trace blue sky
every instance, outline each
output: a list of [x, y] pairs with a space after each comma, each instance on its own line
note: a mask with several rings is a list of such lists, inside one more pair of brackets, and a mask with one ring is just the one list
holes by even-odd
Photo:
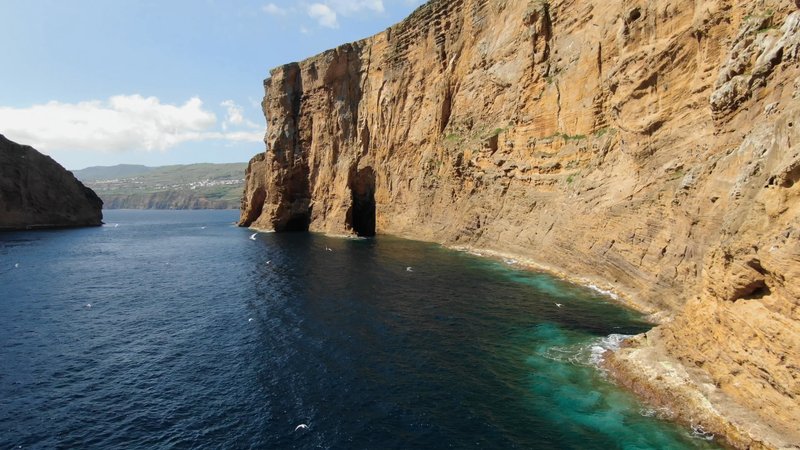
[[423, 0], [59, 0], [0, 0], [0, 132], [10, 139], [36, 147], [69, 169], [124, 163], [154, 165], [245, 161], [263, 149], [264, 120], [259, 104], [263, 96], [262, 82], [271, 68], [292, 61], [298, 61], [332, 47], [375, 34], [409, 15]]

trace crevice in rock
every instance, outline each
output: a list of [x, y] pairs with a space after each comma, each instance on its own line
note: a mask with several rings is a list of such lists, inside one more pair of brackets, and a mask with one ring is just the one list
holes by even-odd
[[250, 226], [261, 215], [264, 202], [266, 198], [266, 190], [262, 187], [258, 187], [253, 193], [251, 198], [246, 200], [250, 207], [250, 208], [246, 210], [246, 217], [239, 223], [243, 226]]
[[366, 167], [358, 171], [352, 170], [350, 178], [350, 187], [352, 199], [352, 205], [348, 212], [347, 224], [353, 231], [357, 235], [361, 237], [368, 237], [375, 236], [376, 232], [376, 207], [374, 195], [375, 193], [375, 170], [371, 167]]
[[752, 283], [746, 287], [746, 289], [743, 293], [738, 299], [745, 300], [758, 300], [770, 295], [771, 291], [769, 287], [764, 280], [757, 280]]
[[444, 132], [447, 127], [449, 123], [452, 111], [452, 92], [450, 88], [447, 88], [442, 103], [440, 118], [440, 133]]
[[789, 188], [793, 187], [796, 182], [800, 179], [800, 163], [798, 163], [792, 167], [791, 167], [784, 172], [781, 177], [781, 187], [785, 188]]

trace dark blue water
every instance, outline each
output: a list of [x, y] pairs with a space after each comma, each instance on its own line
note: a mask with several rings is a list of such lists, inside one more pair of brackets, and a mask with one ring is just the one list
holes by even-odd
[[[636, 314], [615, 306], [593, 292], [534, 273], [427, 244], [383, 237], [372, 240], [347, 240], [300, 234], [261, 234], [252, 242], [249, 231], [231, 226], [235, 211], [107, 211], [103, 228], [0, 234], [0, 448], [534, 448], [547, 449], [638, 448], [710, 448], [711, 444], [674, 425], [657, 419], [627, 394], [612, 386], [592, 364], [603, 338], [613, 333], [632, 334], [648, 329]], [[294, 432], [299, 423], [308, 424], [309, 430]]]

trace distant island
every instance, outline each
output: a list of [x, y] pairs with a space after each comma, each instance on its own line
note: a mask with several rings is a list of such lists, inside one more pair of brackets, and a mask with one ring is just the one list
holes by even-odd
[[244, 184], [244, 174], [247, 163], [214, 164], [204, 163], [199, 164], [152, 167], [141, 165], [125, 165], [89, 167], [84, 169], [73, 171], [76, 178], [95, 191], [103, 201], [105, 209], [238, 209]]

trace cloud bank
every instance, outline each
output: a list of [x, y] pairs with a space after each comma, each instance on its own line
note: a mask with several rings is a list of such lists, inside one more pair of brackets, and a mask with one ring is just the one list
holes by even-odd
[[263, 138], [263, 131], [255, 124], [245, 119], [242, 108], [229, 100], [221, 104], [228, 113], [219, 130], [217, 116], [205, 108], [199, 98], [193, 97], [181, 105], [162, 104], [157, 97], [145, 97], [138, 95], [118, 95], [104, 101], [88, 101], [76, 103], [65, 103], [54, 101], [25, 108], [0, 107], [0, 132], [11, 139], [44, 151], [65, 150], [103, 152], [143, 151], [165, 151], [185, 142], [216, 140], [236, 142], [260, 142]]
[[[314, 1], [298, 0], [287, 6], [280, 6], [275, 3], [268, 3], [261, 8], [266, 14], [278, 17], [284, 17], [290, 15], [303, 14], [316, 22], [320, 26], [335, 29], [340, 27], [340, 17], [347, 17], [365, 13], [376, 14], [381, 14], [385, 12], [384, 0], [322, 0]], [[395, 0], [411, 5], [420, 4], [423, 0]]]

